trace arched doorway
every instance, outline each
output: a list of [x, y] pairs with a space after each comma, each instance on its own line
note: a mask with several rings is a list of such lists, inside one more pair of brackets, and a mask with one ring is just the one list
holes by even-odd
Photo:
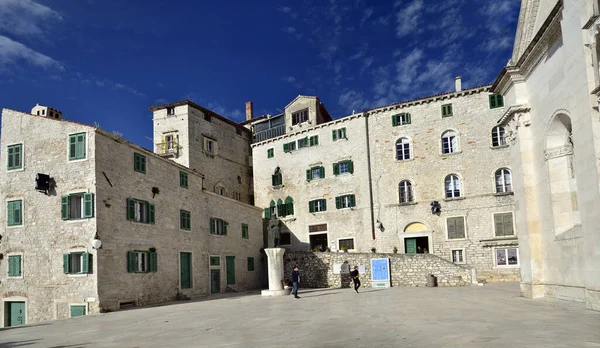
[[429, 253], [432, 248], [432, 237], [431, 230], [424, 224], [420, 222], [414, 222], [407, 225], [404, 229], [400, 236], [402, 242], [403, 252], [407, 254], [422, 253]]

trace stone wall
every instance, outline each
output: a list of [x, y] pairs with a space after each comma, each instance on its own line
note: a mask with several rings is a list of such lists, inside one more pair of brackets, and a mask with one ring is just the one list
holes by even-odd
[[362, 286], [370, 287], [371, 272], [370, 267], [370, 260], [374, 258], [389, 258], [391, 270], [391, 286], [426, 286], [428, 274], [432, 274], [437, 277], [438, 286], [463, 286], [471, 284], [472, 270], [467, 266], [457, 265], [432, 254], [394, 254], [372, 253], [347, 253], [287, 251], [284, 255], [285, 279], [291, 279], [291, 273], [294, 265], [298, 265], [301, 273], [301, 286], [307, 288], [331, 288], [350, 287], [351, 278], [345, 274], [333, 274], [334, 264], [342, 264], [347, 262], [351, 270], [356, 265], [365, 265], [365, 273], [360, 275]]

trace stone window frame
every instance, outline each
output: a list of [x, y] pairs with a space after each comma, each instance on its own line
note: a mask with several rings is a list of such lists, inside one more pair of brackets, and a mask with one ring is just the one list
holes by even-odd
[[[25, 201], [24, 197], [20, 196], [18, 197], [11, 197], [6, 199], [4, 205], [5, 203], [6, 211], [6, 227], [7, 229], [16, 228], [21, 228], [25, 226], [25, 218], [24, 220], [25, 214], [24, 215], [25, 205]], [[8, 204], [11, 202], [15, 202], [19, 200], [21, 205], [20, 210], [20, 224], [16, 224], [10, 225], [8, 223], [8, 215], [9, 213], [8, 208]]]
[[[25, 150], [25, 146], [24, 142], [18, 142], [14, 143], [10, 143], [6, 145], [6, 152], [7, 150], [6, 156], [7, 160], [6, 161], [6, 171], [9, 172], [15, 172], [24, 171], [25, 169], [25, 158], [24, 154]], [[20, 166], [18, 167], [12, 166], [14, 167], [9, 167], [8, 162], [8, 149], [12, 147], [16, 147], [19, 146], [20, 150]]]
[[[496, 168], [492, 174], [493, 181], [493, 185], [494, 189], [493, 188], [494, 195], [510, 195], [514, 194], [514, 188], [513, 181], [512, 172], [511, 168], [507, 166], [502, 166], [504, 167]], [[498, 180], [497, 176], [499, 172], [504, 171], [508, 171], [510, 179], [510, 183], [508, 185], [505, 181], [505, 175], [501, 175], [502, 181], [501, 187], [503, 191], [498, 191]], [[507, 190], [507, 186], [510, 187], [510, 190]]]
[[188, 231], [188, 232], [192, 230], [192, 215], [191, 211], [180, 209], [179, 212], [179, 217], [180, 227], [179, 229], [183, 231]]
[[[93, 268], [94, 256], [90, 257], [91, 254], [86, 248], [77, 247], [69, 249], [67, 253], [63, 254], [63, 273], [70, 277], [88, 277], [88, 275], [92, 274], [94, 267]], [[73, 273], [71, 270], [71, 262], [73, 254], [81, 255], [82, 258], [87, 256], [88, 260], [87, 259], [88, 267], [87, 272], [83, 272], [83, 269], [81, 272]], [[70, 255], [69, 262], [69, 273], [64, 272], [66, 269], [64, 264], [65, 260], [64, 255], [68, 255], [66, 254]], [[82, 262], [83, 265], [83, 259]]]
[[[514, 211], [501, 211], [497, 212], [492, 212], [491, 214], [492, 224], [493, 238], [503, 239], [506, 238], [517, 237], [516, 223], [515, 219], [515, 215]], [[512, 216], [512, 228], [513, 234], [511, 235], [505, 235], [499, 236], [496, 234], [495, 217], [496, 215], [500, 215], [501, 214], [511, 214]]]
[[267, 151], [267, 158], [269, 159], [274, 157], [274, 148], [268, 148]]
[[403, 126], [411, 124], [411, 116], [410, 112], [404, 112], [400, 113], [391, 115], [392, 121], [392, 126], [394, 127]]
[[347, 134], [346, 131], [346, 127], [342, 127], [342, 128], [332, 130], [332, 141], [335, 142], [339, 140], [348, 140]]
[[[438, 139], [439, 139], [439, 154], [442, 156], [448, 156], [462, 153], [461, 141], [461, 137], [460, 132], [459, 133], [456, 129], [450, 128], [449, 128], [442, 131], [441, 134]], [[453, 132], [456, 140], [456, 150], [454, 151], [449, 152], [445, 153], [444, 150], [444, 135], [449, 132]], [[449, 150], [453, 147], [449, 146]], [[451, 146], [451, 141], [450, 144]]]
[[[221, 270], [222, 264], [220, 255], [209, 255], [208, 266], [209, 264], [209, 269], [217, 269]], [[213, 264], [212, 261], [214, 259], [218, 259], [218, 264]]]
[[[309, 201], [309, 211], [311, 214], [320, 213], [327, 211], [327, 209], [326, 198], [319, 198], [313, 199]], [[313, 209], [314, 210], [310, 211], [310, 208], [312, 202]], [[317, 207], [318, 205], [319, 209], [317, 211]]]
[[[451, 251], [450, 255], [450, 259], [453, 263], [458, 264], [466, 264], [466, 249], [464, 248], [452, 248]], [[460, 251], [463, 253], [460, 255], [463, 261], [454, 261], [454, 252], [456, 251]]]
[[[20, 279], [24, 279], [24, 252], [10, 252], [6, 254], [7, 272], [7, 279], [11, 279], [15, 280]], [[11, 256], [20, 256], [20, 275], [18, 276], [8, 276], [9, 272], [8, 272], [10, 265], [9, 260]]]
[[227, 227], [229, 223], [225, 220], [221, 218], [215, 217], [214, 216], [210, 218], [209, 226], [210, 230], [210, 234], [214, 236], [218, 236], [222, 237], [227, 236]]
[[166, 110], [166, 115], [169, 116], [174, 116], [175, 114], [175, 107], [167, 107], [165, 108]]
[[[500, 125], [495, 125], [492, 129], [490, 133], [490, 148], [493, 149], [498, 149], [505, 148], [509, 146], [507, 136], [507, 132], [505, 127]], [[494, 145], [494, 139], [497, 138], [497, 141], [498, 145]]]
[[[455, 172], [447, 174], [443, 178], [443, 191], [442, 193], [445, 201], [457, 200], [464, 199], [465, 197], [465, 186], [463, 178], [459, 173]], [[447, 178], [452, 176], [456, 176], [458, 178], [459, 186], [459, 195], [457, 196], [448, 197], [447, 195], [447, 191], [446, 182]]]
[[[67, 192], [66, 194], [61, 196], [61, 219], [66, 222], [71, 222], [94, 218], [95, 216], [95, 193], [87, 191], [76, 190], [71, 192]], [[73, 200], [80, 201], [81, 210], [80, 217], [72, 217], [72, 212]]]
[[353, 242], [352, 244], [353, 248], [351, 249], [346, 249], [349, 251], [353, 251], [357, 250], [356, 245], [356, 237], [342, 237], [336, 239], [336, 246], [337, 250], [342, 250], [340, 244], [340, 240], [350, 240], [350, 238]]
[[[451, 215], [453, 216], [448, 216], [445, 218], [444, 225], [445, 235], [445, 239], [447, 242], [462, 241], [468, 240], [468, 231], [467, 220], [465, 215]], [[448, 236], [448, 219], [450, 219], [451, 218], [462, 218], [463, 220], [464, 232], [464, 237], [462, 238], [458, 238], [450, 239]]]
[[310, 109], [311, 108], [308, 107], [292, 112], [291, 115], [292, 126], [294, 126], [302, 124], [308, 122], [310, 119]]
[[143, 174], [147, 174], [148, 160], [146, 156], [140, 153], [136, 152], [134, 152], [133, 160], [134, 164], [134, 171]]
[[[415, 202], [415, 192], [413, 188], [413, 186], [414, 186], [410, 180], [406, 179], [399, 181], [398, 188], [398, 194], [399, 204], [401, 205], [410, 204]], [[404, 189], [404, 191], [405, 195], [402, 195], [402, 189]], [[400, 186], [404, 183], [405, 183], [403, 188]], [[404, 196], [404, 200], [400, 197], [403, 197]]]
[[500, 94], [489, 94], [488, 97], [489, 105], [489, 109], [495, 109], [502, 108], [505, 106], [504, 101], [504, 97]]
[[[513, 247], [497, 247], [493, 248], [492, 259], [493, 257], [493, 268], [520, 268], [520, 258], [519, 249], [518, 245]], [[497, 255], [497, 251], [500, 250], [505, 250], [506, 254], [506, 258], [508, 254], [508, 249], [516, 249], [517, 260], [517, 264], [515, 265], [508, 265], [508, 260], [506, 260], [506, 264], [504, 265], [498, 265]]]
[[[84, 131], [80, 131], [76, 132], [68, 133], [67, 135], [66, 144], [67, 142], [66, 161], [68, 163], [74, 163], [86, 161], [89, 159], [89, 153], [90, 155], [89, 146], [89, 136], [88, 132]], [[85, 141], [84, 148], [85, 154], [83, 158], [75, 158], [71, 159], [70, 152], [70, 140], [72, 136], [76, 136], [82, 134], [85, 136], [84, 143]]]
[[[401, 136], [395, 140], [394, 146], [395, 160], [399, 162], [409, 161], [414, 159], [414, 148], [412, 139], [408, 136]], [[400, 144], [404, 145], [403, 146], [402, 153], [401, 157], [405, 157], [402, 155], [404, 155], [406, 148], [404, 147], [408, 146], [408, 158], [399, 158], [398, 145]], [[407, 140], [404, 143], [403, 140]]]
[[218, 153], [218, 142], [213, 138], [203, 135], [203, 151], [208, 154], [211, 155], [216, 156]]

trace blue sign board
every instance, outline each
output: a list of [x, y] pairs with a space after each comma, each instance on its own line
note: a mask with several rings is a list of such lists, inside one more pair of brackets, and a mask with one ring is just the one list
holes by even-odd
[[385, 282], [389, 282], [390, 278], [389, 259], [387, 258], [381, 258], [379, 259], [371, 259], [371, 271], [372, 281], [376, 282], [378, 281]]

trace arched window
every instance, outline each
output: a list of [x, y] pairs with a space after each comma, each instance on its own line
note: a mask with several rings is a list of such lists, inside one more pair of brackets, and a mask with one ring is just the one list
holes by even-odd
[[397, 140], [396, 145], [396, 159], [399, 160], [407, 160], [411, 158], [410, 149], [410, 142], [408, 138], [401, 138]]
[[282, 176], [281, 171], [279, 167], [278, 166], [275, 170], [274, 174], [272, 176], [272, 186], [278, 186], [282, 185]]
[[277, 204], [277, 216], [281, 217], [284, 216], [285, 216], [285, 207], [282, 200], [280, 199], [278, 199]]
[[496, 189], [496, 193], [505, 193], [512, 192], [512, 178], [510, 170], [506, 168], [501, 168], [496, 171], [495, 175]]
[[276, 212], [277, 212], [276, 208], [276, 204], [272, 199], [269, 206], [269, 210], [270, 214], [269, 217], [274, 216], [272, 217], [276, 217]]
[[501, 126], [497, 126], [492, 129], [492, 146], [495, 147], [503, 146], [507, 145], [506, 140], [505, 133], [505, 129]]
[[445, 154], [449, 154], [453, 153], [458, 152], [458, 138], [455, 131], [449, 130], [443, 133], [441, 138], [442, 142], [442, 153]]
[[292, 198], [288, 196], [285, 201], [285, 215], [293, 215], [294, 213], [293, 199]]
[[459, 177], [455, 174], [451, 174], [445, 177], [445, 186], [446, 198], [454, 198], [461, 197], [461, 183]]
[[413, 201], [413, 197], [412, 186], [411, 182], [407, 180], [406, 180], [399, 182], [399, 202], [400, 204], [405, 203], [409, 203]]

